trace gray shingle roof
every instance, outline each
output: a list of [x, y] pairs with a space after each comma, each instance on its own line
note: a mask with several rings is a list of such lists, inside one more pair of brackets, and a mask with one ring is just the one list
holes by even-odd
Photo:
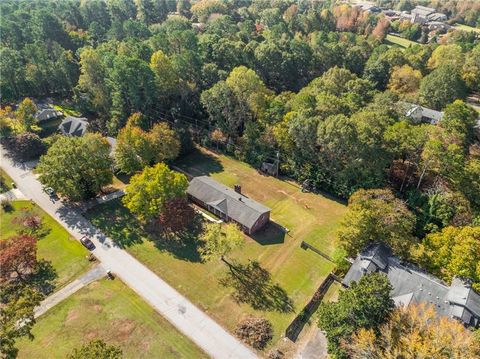
[[353, 281], [357, 281], [364, 275], [371, 272], [382, 272], [386, 274], [393, 288], [391, 295], [397, 305], [407, 305], [411, 302], [425, 302], [434, 306], [438, 315], [456, 317], [468, 325], [478, 326], [480, 319], [480, 295], [473, 290], [470, 285], [457, 278], [453, 280], [450, 287], [437, 278], [410, 264], [404, 263], [398, 258], [392, 255], [389, 248], [382, 244], [374, 244], [365, 248], [357, 257], [343, 280], [344, 285], [350, 285]]
[[64, 114], [60, 111], [56, 110], [53, 108], [45, 108], [43, 109], [39, 109], [35, 115], [35, 117], [39, 122], [44, 121], [62, 116]]
[[243, 195], [236, 192], [231, 188], [219, 183], [210, 177], [206, 176], [199, 176], [192, 179], [187, 190], [189, 195], [211, 206], [232, 219], [248, 228], [252, 227], [262, 214], [270, 212], [271, 209]]
[[62, 122], [59, 127], [59, 129], [64, 135], [71, 136], [82, 136], [86, 133], [88, 122], [86, 118], [79, 118], [71, 116], [67, 116]]

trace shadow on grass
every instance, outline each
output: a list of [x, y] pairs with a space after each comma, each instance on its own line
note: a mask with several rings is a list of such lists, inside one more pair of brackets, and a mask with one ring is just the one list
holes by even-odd
[[195, 149], [195, 150], [174, 163], [174, 165], [185, 171], [193, 176], [197, 176], [210, 175], [213, 173], [218, 173], [223, 171], [223, 166], [219, 160], [215, 157], [206, 153], [200, 151], [199, 149]]
[[191, 262], [201, 262], [201, 258], [199, 250], [200, 242], [198, 238], [202, 230], [202, 217], [197, 214], [187, 229], [181, 233], [166, 235], [158, 231], [154, 234], [151, 233], [150, 236], [154, 242], [156, 248], [162, 251], [167, 251], [172, 254], [176, 258]]
[[274, 222], [270, 221], [263, 229], [249, 236], [257, 242], [262, 245], [268, 245], [279, 244], [284, 243], [286, 232], [284, 228], [278, 224]]
[[51, 264], [51, 263], [45, 260], [41, 260], [37, 262], [36, 272], [29, 276], [28, 281], [28, 285], [35, 287], [42, 293], [46, 296], [52, 293], [55, 287], [53, 283], [58, 276], [56, 270]]
[[234, 289], [233, 297], [238, 302], [249, 304], [253, 308], [258, 310], [275, 311], [283, 313], [287, 313], [292, 312], [294, 308], [292, 300], [288, 296], [286, 291], [277, 284], [272, 281], [270, 273], [265, 269], [261, 267], [259, 263], [255, 261], [250, 261], [247, 265], [224, 261], [227, 265], [229, 270], [225, 277], [220, 280], [220, 284]]
[[148, 240], [152, 241], [157, 249], [171, 253], [174, 257], [183, 260], [194, 262], [198, 262], [201, 260], [198, 248], [198, 236], [201, 231], [202, 224], [199, 216], [195, 218], [190, 228], [183, 233], [169, 236], [164, 234], [160, 230], [151, 228], [145, 229], [142, 225], [131, 213], [127, 208], [123, 206], [120, 199], [116, 199], [87, 211], [87, 217], [92, 223], [96, 227], [113, 240], [114, 244], [122, 248], [126, 248], [136, 244], [141, 244], [144, 240]]
[[127, 208], [122, 205], [120, 199], [116, 199], [104, 204], [96, 207], [88, 211], [87, 217], [92, 223], [94, 225], [101, 230], [114, 241], [115, 244], [122, 248], [125, 248], [133, 245], [142, 243], [144, 238], [146, 235], [142, 229], [140, 224]]

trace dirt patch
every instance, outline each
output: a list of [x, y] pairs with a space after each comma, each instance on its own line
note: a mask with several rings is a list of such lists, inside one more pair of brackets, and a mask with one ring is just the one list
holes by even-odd
[[124, 342], [128, 340], [131, 334], [135, 329], [137, 325], [134, 320], [127, 319], [124, 319], [120, 320], [115, 320], [112, 324], [112, 328], [114, 328], [114, 333], [115, 333], [114, 337], [120, 342]]
[[88, 331], [84, 336], [85, 341], [88, 342], [89, 342], [99, 337], [99, 335], [98, 331]]
[[97, 313], [98, 313], [102, 312], [103, 308], [102, 306], [97, 304], [98, 305], [94, 305], [93, 308], [93, 310]]
[[80, 317], [80, 314], [78, 310], [76, 309], [71, 309], [68, 313], [65, 322], [65, 324], [69, 324], [74, 321]]

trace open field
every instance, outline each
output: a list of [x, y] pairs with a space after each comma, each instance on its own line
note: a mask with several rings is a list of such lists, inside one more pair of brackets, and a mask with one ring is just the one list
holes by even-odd
[[206, 358], [205, 354], [179, 332], [130, 289], [117, 279], [113, 281], [103, 279], [89, 285], [51, 309], [39, 319], [33, 329], [34, 341], [24, 339], [18, 342], [19, 358], [65, 358], [74, 348], [94, 339], [102, 339], [108, 343], [121, 346], [125, 358]]
[[386, 37], [386, 42], [392, 45], [397, 45], [404, 48], [408, 48], [410, 46], [418, 45], [418, 43], [401, 37], [390, 34], [389, 33]]
[[480, 28], [476, 27], [472, 27], [467, 25], [459, 24], [457, 24], [453, 27], [456, 29], [466, 31], [473, 31], [479, 33], [480, 33]]
[[41, 217], [43, 225], [41, 230], [46, 233], [38, 241], [38, 257], [51, 263], [56, 272], [56, 279], [53, 281], [57, 289], [73, 280], [88, 269], [90, 262], [84, 257], [89, 253], [79, 242], [71, 238], [68, 232], [51, 217], [36, 205], [32, 205], [30, 201], [13, 201], [12, 204], [14, 210], [10, 212], [0, 211], [0, 240], [17, 234], [21, 227], [19, 224], [12, 223], [13, 219], [21, 214], [23, 209], [30, 210]]
[[[231, 295], [233, 290], [220, 284], [219, 280], [225, 276], [227, 268], [220, 260], [207, 263], [201, 263], [196, 242], [191, 240], [184, 244], [162, 240], [152, 241], [152, 236], [145, 232], [118, 199], [90, 210], [88, 216], [92, 222], [187, 297], [232, 332], [238, 322], [246, 313], [267, 317], [274, 325], [274, 343], [280, 339], [288, 326], [308, 301], [334, 265], [314, 252], [301, 249], [300, 244], [302, 240], [331, 255], [335, 248], [335, 231], [345, 210], [344, 205], [332, 199], [318, 195], [302, 193], [296, 184], [261, 175], [250, 166], [225, 156], [217, 156], [204, 152], [194, 152], [175, 165], [195, 175], [207, 174], [230, 186], [239, 182], [244, 194], [263, 203], [272, 208], [272, 220], [290, 230], [286, 235], [274, 225], [270, 225], [252, 238], [247, 237], [245, 246], [231, 255], [229, 261], [246, 264], [249, 260], [255, 260], [272, 275], [272, 280], [267, 289], [260, 289], [261, 295], [266, 296], [264, 302], [274, 303], [271, 307], [255, 310], [248, 304], [235, 302]], [[293, 310], [285, 312], [278, 308], [278, 303], [282, 301], [281, 289], [293, 303]], [[275, 282], [281, 290], [275, 291], [270, 290]]]
[[13, 181], [8, 175], [1, 167], [0, 169], [0, 176], [2, 180], [2, 182], [0, 185], [0, 193], [3, 193], [9, 191], [11, 188], [12, 190], [12, 185]]

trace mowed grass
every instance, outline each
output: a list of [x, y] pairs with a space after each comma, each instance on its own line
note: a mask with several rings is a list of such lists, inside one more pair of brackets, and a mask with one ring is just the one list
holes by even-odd
[[157, 313], [135, 293], [118, 279], [112, 280], [103, 279], [87, 286], [54, 307], [38, 319], [33, 329], [34, 340], [24, 339], [17, 342], [19, 350], [18, 358], [65, 358], [75, 348], [94, 339], [101, 339], [110, 344], [119, 345], [122, 349], [124, 358], [207, 358], [203, 352], [179, 332], [166, 320]]
[[6, 172], [1, 168], [0, 169], [0, 175], [2, 182], [0, 185], [0, 193], [3, 193], [8, 191], [12, 189], [12, 183], [14, 182]]
[[474, 32], [480, 33], [480, 28], [476, 27], [474, 27], [462, 24], [458, 24], [454, 26], [454, 28], [459, 30], [471, 32], [473, 31]]
[[386, 42], [392, 45], [397, 45], [404, 48], [409, 48], [407, 47], [413, 46], [418, 44], [417, 42], [413, 41], [397, 36], [390, 34], [389, 33], [386, 37]]
[[314, 252], [301, 249], [300, 244], [303, 239], [328, 254], [332, 254], [336, 246], [335, 239], [335, 231], [345, 211], [345, 206], [337, 201], [318, 195], [302, 193], [296, 184], [261, 175], [250, 166], [225, 156], [217, 156], [204, 152], [197, 152], [188, 156], [175, 165], [195, 175], [208, 174], [227, 185], [240, 184], [244, 194], [272, 208], [272, 221], [289, 229], [289, 234], [284, 235], [272, 225], [253, 238], [246, 237], [245, 246], [230, 255], [230, 260], [246, 264], [249, 259], [259, 261], [262, 267], [269, 271], [273, 281], [283, 288], [293, 302], [294, 308], [293, 312], [283, 313], [272, 310], [266, 311], [254, 310], [247, 304], [236, 303], [231, 297], [232, 289], [222, 286], [219, 281], [227, 271], [226, 266], [219, 260], [206, 263], [201, 262], [196, 248], [190, 244], [184, 247], [154, 244], [126, 208], [122, 206], [120, 200], [113, 201], [97, 207], [89, 212], [88, 216], [95, 225], [103, 230], [131, 253], [228, 329], [232, 331], [243, 316], [250, 314], [267, 317], [274, 325], [274, 343], [284, 335], [285, 330], [295, 317], [303, 308], [328, 273], [333, 269], [334, 265]]
[[43, 225], [46, 235], [38, 240], [38, 258], [46, 260], [50, 262], [55, 270], [57, 278], [53, 281], [57, 289], [75, 279], [90, 267], [89, 261], [85, 258], [88, 252], [79, 242], [72, 238], [66, 230], [51, 217], [41, 209], [29, 201], [21, 200], [12, 202], [13, 211], [9, 212], [0, 211], [0, 239], [4, 239], [18, 234], [22, 226], [13, 222], [14, 218], [20, 216], [23, 209], [30, 210], [41, 217]]

